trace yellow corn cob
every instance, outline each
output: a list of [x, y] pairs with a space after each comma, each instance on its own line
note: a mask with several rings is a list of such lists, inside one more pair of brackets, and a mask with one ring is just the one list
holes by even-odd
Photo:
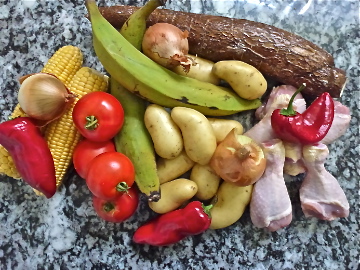
[[[73, 46], [69, 45], [60, 48], [59, 50], [55, 52], [45, 65], [41, 71], [42, 72], [50, 73], [56, 76], [68, 87], [69, 83], [77, 71], [79, 70], [83, 63], [83, 55], [80, 49]], [[14, 163], [11, 157], [7, 151], [0, 144], [0, 174], [5, 174], [9, 176], [17, 179], [21, 178], [15, 167]], [[21, 117], [26, 115], [21, 109], [19, 104], [17, 104], [11, 115], [11, 118]]]
[[41, 72], [50, 73], [54, 75], [60, 79], [68, 88], [69, 84], [76, 73], [81, 67], [83, 63], [83, 56], [79, 48], [69, 45], [61, 48], [52, 56], [44, 67]]
[[15, 179], [20, 179], [21, 177], [16, 168], [14, 164], [13, 160], [6, 149], [2, 146], [0, 144], [0, 173], [3, 173]]
[[45, 133], [45, 137], [47, 141], [54, 160], [56, 173], [56, 184], [58, 188], [61, 185], [66, 172], [71, 162], [74, 149], [81, 137], [74, 124], [72, 118], [72, 114], [73, 108], [77, 101], [83, 96], [88, 93], [96, 91], [107, 91], [108, 85], [108, 76], [101, 74], [95, 70], [87, 67], [83, 67], [75, 75], [69, 85], [69, 90], [77, 96], [74, 102], [66, 112], [58, 119], [48, 124]]

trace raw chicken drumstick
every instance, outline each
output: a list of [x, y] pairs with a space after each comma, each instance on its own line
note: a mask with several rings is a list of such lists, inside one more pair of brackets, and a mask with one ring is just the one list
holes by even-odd
[[275, 139], [262, 144], [263, 151], [267, 160], [267, 165], [264, 173], [260, 179], [255, 183], [250, 204], [250, 214], [253, 224], [257, 227], [262, 228], [266, 228], [270, 231], [275, 231], [280, 229], [289, 225], [292, 219], [292, 206], [284, 179], [283, 174], [283, 167], [285, 160], [285, 150], [282, 141], [278, 139]]
[[329, 153], [329, 151], [326, 145], [319, 143], [314, 145], [304, 146], [303, 151], [303, 158], [304, 164], [307, 170], [305, 178], [300, 189], [300, 200], [302, 209], [306, 217], [315, 217], [324, 220], [333, 220], [342, 217], [347, 217], [349, 214], [349, 204], [344, 192], [338, 183], [337, 179], [326, 170], [324, 166], [324, 163]]
[[[273, 87], [273, 88], [267, 99], [265, 103], [264, 103], [255, 111], [255, 115], [258, 120], [261, 120], [268, 112], [272, 113], [274, 109], [279, 108], [286, 108], [292, 96], [297, 90], [296, 88], [290, 85], [279, 85], [281, 86]], [[306, 110], [306, 102], [301, 93], [298, 93], [295, 98], [293, 104], [297, 111], [302, 112]], [[279, 100], [277, 100], [277, 98], [282, 95], [286, 95], [283, 100], [284, 102], [279, 105]]]
[[284, 169], [284, 173], [292, 176], [296, 176], [297, 175], [305, 172], [306, 170], [302, 160], [302, 146], [301, 144], [288, 142], [283, 141], [284, 146], [285, 150], [285, 158]]
[[351, 118], [350, 109], [346, 106], [342, 104], [338, 101], [334, 101], [334, 111], [335, 111], [334, 115], [334, 119], [329, 131], [328, 132], [326, 136], [322, 139], [321, 143], [325, 144], [326, 145], [330, 144], [335, 141], [340, 137], [345, 134], [350, 124]]

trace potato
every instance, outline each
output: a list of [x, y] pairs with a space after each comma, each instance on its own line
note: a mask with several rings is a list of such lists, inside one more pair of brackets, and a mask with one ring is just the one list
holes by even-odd
[[227, 227], [231, 225], [241, 218], [247, 206], [250, 202], [253, 188], [253, 185], [243, 187], [237, 186], [232, 183], [226, 182], [224, 181], [220, 186], [216, 196], [217, 201], [214, 205], [210, 210], [211, 215], [212, 219], [210, 227], [212, 229], [219, 229]]
[[213, 128], [216, 138], [217, 143], [219, 143], [225, 139], [225, 138], [228, 134], [233, 128], [237, 128], [237, 134], [242, 134], [243, 132], [243, 127], [241, 123], [235, 120], [228, 119], [212, 118], [208, 118], [209, 121]]
[[195, 110], [190, 108], [180, 107], [174, 107], [171, 112], [171, 117], [181, 130], [183, 138], [185, 150], [190, 159], [199, 164], [204, 165], [208, 164], [217, 146], [216, 139], [213, 129], [210, 123], [206, 117], [201, 113]]
[[190, 180], [184, 178], [180, 178], [160, 185], [161, 197], [160, 201], [154, 202], [149, 202], [149, 207], [155, 212], [161, 214], [169, 212], [174, 210], [178, 208], [186, 201], [192, 198], [196, 193], [198, 189], [196, 183]]
[[194, 181], [197, 185], [198, 186], [198, 190], [195, 196], [200, 200], [207, 200], [212, 198], [216, 193], [218, 189], [221, 179], [214, 171], [209, 165], [205, 165], [195, 164], [191, 171], [190, 180]]
[[212, 84], [219, 85], [221, 80], [212, 71], [212, 67], [213, 69], [214, 62], [207, 60], [203, 58], [192, 55], [188, 55], [193, 61], [196, 64], [191, 66], [190, 65], [190, 69], [187, 73], [184, 69], [183, 66], [180, 65], [172, 69], [177, 74], [193, 78], [202, 81], [212, 83]]
[[259, 98], [266, 92], [267, 86], [267, 82], [263, 75], [254, 67], [246, 63], [241, 61], [231, 60], [226, 60], [224, 61], [220, 61], [215, 63], [213, 67], [213, 71], [215, 75], [224, 80], [228, 82], [235, 92], [241, 97], [245, 99], [252, 100]]
[[156, 153], [161, 157], [168, 159], [174, 158], [180, 154], [183, 149], [183, 141], [180, 129], [178, 127], [174, 122], [167, 111], [162, 107], [156, 104], [152, 104], [147, 107], [145, 112], [144, 119], [145, 125], [152, 139]]
[[178, 156], [173, 159], [169, 159], [159, 158], [157, 161], [157, 173], [161, 184], [175, 179], [188, 171], [194, 166], [195, 162], [190, 159], [186, 153], [184, 149]]

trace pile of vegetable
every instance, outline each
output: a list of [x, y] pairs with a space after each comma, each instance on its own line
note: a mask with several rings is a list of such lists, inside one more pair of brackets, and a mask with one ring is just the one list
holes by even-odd
[[74, 124], [84, 138], [74, 149], [73, 159], [74, 167], [80, 176], [86, 180], [86, 184], [93, 195], [93, 203], [95, 210], [99, 216], [105, 220], [115, 222], [120, 222], [129, 218], [136, 211], [138, 204], [138, 189], [132, 188], [135, 178], [135, 168], [130, 159], [125, 155], [116, 151], [113, 139], [117, 133], [121, 130], [124, 122], [124, 111], [122, 105], [115, 97], [108, 93], [102, 92], [94, 92], [86, 95], [81, 98], [74, 107], [72, 114]]
[[[93, 206], [99, 217], [110, 222], [123, 222], [135, 214], [142, 194], [146, 198], [149, 208], [159, 216], [136, 229], [133, 239], [136, 243], [160, 246], [173, 244], [191, 235], [199, 234], [209, 229], [220, 229], [230, 226], [240, 219], [249, 204], [253, 225], [273, 231], [288, 226], [291, 221], [291, 207], [283, 176], [290, 158], [293, 166], [302, 166], [307, 174], [304, 189], [300, 194], [305, 215], [328, 220], [347, 216], [349, 207], [345, 196], [323, 166], [327, 151], [324, 140], [336, 127], [337, 105], [325, 87], [320, 91], [315, 81], [310, 87], [305, 78], [297, 91], [289, 84], [281, 94], [281, 86], [273, 89], [266, 104], [262, 106], [260, 100], [269, 88], [264, 73], [250, 63], [226, 58], [214, 61], [191, 54], [192, 48], [188, 38], [192, 35], [191, 30], [183, 30], [170, 23], [158, 22], [147, 28], [146, 20], [157, 8], [167, 1], [151, 0], [130, 15], [120, 29], [116, 29], [102, 16], [94, 0], [87, 0], [86, 5], [92, 26], [95, 52], [110, 76], [110, 88], [108, 77], [88, 68], [81, 68], [82, 57], [76, 58], [71, 74], [46, 68], [42, 71], [22, 78], [18, 97], [19, 105], [13, 114], [13, 119], [0, 124], [0, 142], [14, 161], [15, 170], [3, 172], [14, 178], [14, 171], [38, 193], [50, 198], [55, 194], [71, 164], [92, 193]], [[324, 199], [318, 203], [307, 190], [313, 179], [324, 181], [329, 178], [337, 190], [336, 194], [341, 202], [334, 211], [325, 200], [334, 194], [329, 190], [319, 190], [317, 194], [324, 194]], [[264, 110], [259, 123], [245, 133], [240, 122], [220, 117], [252, 109]], [[279, 205], [277, 198], [264, 202], [265, 192], [280, 190], [285, 203]], [[298, 96], [304, 92], [316, 99], [307, 108], [303, 98]], [[299, 149], [298, 158], [293, 158], [293, 149]], [[25, 152], [37, 153], [23, 159]], [[336, 92], [337, 85], [331, 85], [331, 91]], [[60, 126], [66, 127], [67, 132], [60, 132]], [[49, 65], [54, 62], [56, 54], [49, 61]], [[304, 107], [299, 106], [299, 100], [304, 102]], [[32, 157], [42, 156], [41, 160]], [[90, 73], [86, 78], [84, 72]]]
[[37, 194], [41, 194], [49, 198], [55, 194], [57, 188], [61, 186], [70, 165], [74, 148], [81, 137], [72, 120], [72, 110], [80, 98], [86, 94], [95, 91], [106, 91], [108, 87], [108, 77], [89, 67], [82, 67], [83, 57], [79, 48], [69, 45], [61, 48], [52, 56], [40, 72], [24, 76], [19, 80], [20, 84], [18, 95], [19, 104], [15, 108], [12, 114], [11, 119], [0, 124], [1, 133], [0, 138], [1, 149], [0, 154], [3, 161], [0, 167], [0, 172], [15, 178], [21, 178], [32, 187]]

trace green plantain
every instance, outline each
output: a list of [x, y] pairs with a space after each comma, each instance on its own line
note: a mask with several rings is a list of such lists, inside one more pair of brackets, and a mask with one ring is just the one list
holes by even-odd
[[126, 155], [131, 160], [134, 165], [136, 174], [135, 177], [135, 181], [140, 191], [146, 195], [149, 201], [158, 201], [160, 198], [160, 181], [158, 177], [153, 143], [144, 123], [144, 115], [146, 108], [146, 101], [133, 94], [120, 85], [112, 76], [110, 79], [110, 93], [116, 97], [121, 103], [124, 109], [125, 115], [125, 120], [121, 131], [116, 135], [115, 140], [116, 150]]
[[86, 0], [86, 5], [92, 26], [93, 40], [93, 46], [98, 58], [109, 74], [128, 90], [151, 102], [167, 107], [183, 106], [195, 109], [204, 114], [214, 116], [230, 115], [241, 111], [253, 109], [259, 107], [261, 103], [259, 99], [250, 101], [242, 99], [234, 92], [228, 89], [204, 82], [176, 74], [154, 62], [139, 51], [130, 43], [101, 15], [96, 4], [95, 0]]
[[143, 36], [146, 30], [146, 20], [151, 13], [159, 6], [165, 5], [166, 0], [149, 0], [145, 5], [131, 15], [125, 22], [120, 30], [120, 32], [128, 42], [129, 41], [136, 49], [141, 50], [142, 44]]
[[[146, 195], [149, 201], [158, 201], [160, 198], [160, 181], [157, 172], [157, 168], [154, 147], [150, 136], [144, 122], [144, 115], [146, 108], [146, 101], [127, 90], [112, 77], [110, 78], [110, 92], [120, 101], [123, 106], [125, 114], [124, 124], [121, 130], [115, 137], [116, 150], [124, 154], [130, 158], [134, 165], [136, 174], [135, 181], [140, 191]], [[146, 19], [154, 9], [163, 4], [163, 0], [150, 0], [141, 8], [130, 16], [127, 21], [120, 30], [120, 33], [132, 44], [140, 51], [141, 45], [144, 33], [146, 29]]]

